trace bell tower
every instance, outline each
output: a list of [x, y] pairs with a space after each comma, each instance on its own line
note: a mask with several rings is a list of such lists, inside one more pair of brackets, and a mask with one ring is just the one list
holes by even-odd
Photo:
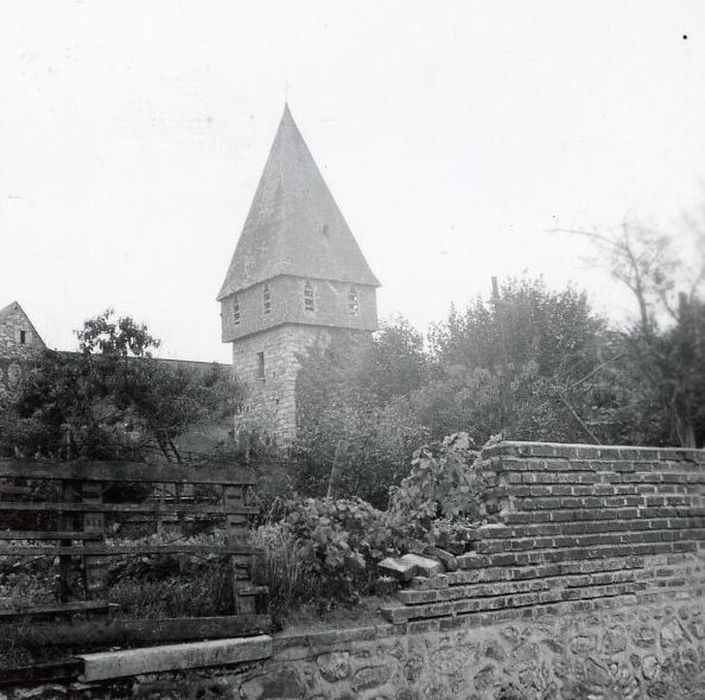
[[295, 385], [299, 367], [297, 356], [313, 345], [327, 345], [335, 335], [369, 335], [377, 329], [376, 289], [379, 285], [329, 190], [286, 105], [262, 175], [218, 298], [221, 305], [222, 341], [232, 343], [234, 370], [249, 388], [248, 419], [286, 444], [295, 436]]

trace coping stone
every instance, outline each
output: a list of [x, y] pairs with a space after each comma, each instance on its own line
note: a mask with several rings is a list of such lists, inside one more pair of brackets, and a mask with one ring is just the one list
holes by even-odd
[[268, 634], [259, 636], [235, 638], [180, 644], [146, 647], [120, 651], [89, 654], [79, 656], [84, 666], [83, 672], [79, 677], [80, 682], [89, 682], [114, 678], [202, 667], [226, 665], [269, 658], [272, 654], [272, 639]]

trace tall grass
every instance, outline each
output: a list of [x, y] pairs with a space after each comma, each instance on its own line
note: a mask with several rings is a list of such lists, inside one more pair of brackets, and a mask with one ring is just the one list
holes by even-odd
[[112, 586], [110, 592], [110, 601], [120, 604], [120, 615], [127, 618], [138, 619], [149, 619], [175, 617], [195, 617], [227, 614], [231, 614], [231, 587], [227, 566], [202, 567], [199, 571], [170, 575], [157, 579], [122, 579]]
[[253, 584], [268, 586], [272, 618], [279, 626], [291, 611], [310, 601], [321, 599], [320, 583], [307, 569], [300, 553], [300, 547], [291, 534], [281, 523], [270, 523], [261, 526], [252, 532], [251, 542], [254, 548], [261, 552], [254, 560], [251, 572]]

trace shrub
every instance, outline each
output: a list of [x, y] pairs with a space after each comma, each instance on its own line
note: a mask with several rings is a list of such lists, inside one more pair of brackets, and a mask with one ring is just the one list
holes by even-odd
[[391, 544], [391, 533], [386, 523], [385, 515], [361, 499], [324, 499], [307, 499], [302, 502], [294, 502], [284, 521], [300, 545], [300, 554], [307, 567], [328, 591], [331, 598], [351, 602], [357, 600], [360, 594], [368, 591], [372, 578], [373, 566], [387, 554]]
[[[337, 336], [326, 349], [314, 348], [300, 357], [301, 367], [296, 384], [297, 435], [292, 452], [296, 465], [296, 490], [309, 496], [361, 497], [379, 508], [386, 508], [389, 485], [397, 483], [406, 471], [409, 458], [415, 447], [428, 439], [427, 432], [410, 410], [406, 395], [419, 386], [426, 371], [420, 336], [416, 337], [408, 325], [400, 321], [395, 324], [386, 324], [374, 343], [359, 335]], [[334, 463], [338, 468], [331, 493], [327, 492]], [[338, 452], [341, 443], [348, 445], [343, 455]]]
[[486, 517], [482, 496], [488, 485], [479, 468], [481, 464], [479, 455], [467, 433], [455, 433], [444, 438], [442, 442], [422, 447], [414, 453], [411, 472], [398, 487], [390, 487], [390, 523], [401, 538], [422, 539], [440, 546], [455, 541], [463, 542], [468, 526]]
[[335, 602], [356, 603], [362, 595], [375, 592], [376, 566], [383, 558], [413, 549], [419, 540], [445, 548], [464, 550], [478, 521], [488, 516], [483, 499], [484, 493], [490, 485], [482, 473], [479, 453], [466, 433], [458, 433], [416, 451], [410, 473], [399, 486], [390, 488], [390, 508], [382, 512], [362, 499], [300, 498], [279, 501], [277, 511], [279, 521], [261, 526], [253, 535], [253, 545], [264, 552], [253, 567], [253, 580], [269, 587], [273, 616], [280, 619], [294, 608], [310, 602], [326, 608]]

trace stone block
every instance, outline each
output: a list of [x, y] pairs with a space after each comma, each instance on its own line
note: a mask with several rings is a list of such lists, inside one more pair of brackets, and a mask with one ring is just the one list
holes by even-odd
[[331, 684], [349, 676], [350, 672], [349, 652], [345, 651], [343, 652], [333, 652], [320, 655], [317, 659], [317, 664], [322, 677]]
[[447, 571], [455, 571], [458, 569], [458, 565], [456, 557], [446, 550], [428, 544], [423, 551], [424, 555], [438, 560], [442, 563]]
[[[398, 595], [399, 600], [406, 605], [410, 605], [423, 604], [437, 601], [439, 597], [439, 591], [435, 590], [406, 590], [404, 591], [400, 591]], [[451, 589], [445, 589], [446, 591]]]
[[388, 666], [378, 665], [360, 668], [353, 677], [351, 683], [352, 688], [356, 692], [377, 687], [382, 685], [388, 681], [393, 670]]
[[396, 594], [399, 589], [399, 580], [388, 576], [381, 576], [376, 580], [374, 589], [376, 595], [385, 596], [390, 596]]
[[441, 562], [430, 558], [409, 553], [405, 555], [400, 560], [416, 568], [417, 575], [428, 577], [434, 576], [444, 572], [444, 567]]
[[410, 581], [417, 573], [417, 568], [416, 564], [403, 558], [393, 557], [387, 557], [377, 565], [378, 574], [381, 576], [389, 576], [401, 581]]

